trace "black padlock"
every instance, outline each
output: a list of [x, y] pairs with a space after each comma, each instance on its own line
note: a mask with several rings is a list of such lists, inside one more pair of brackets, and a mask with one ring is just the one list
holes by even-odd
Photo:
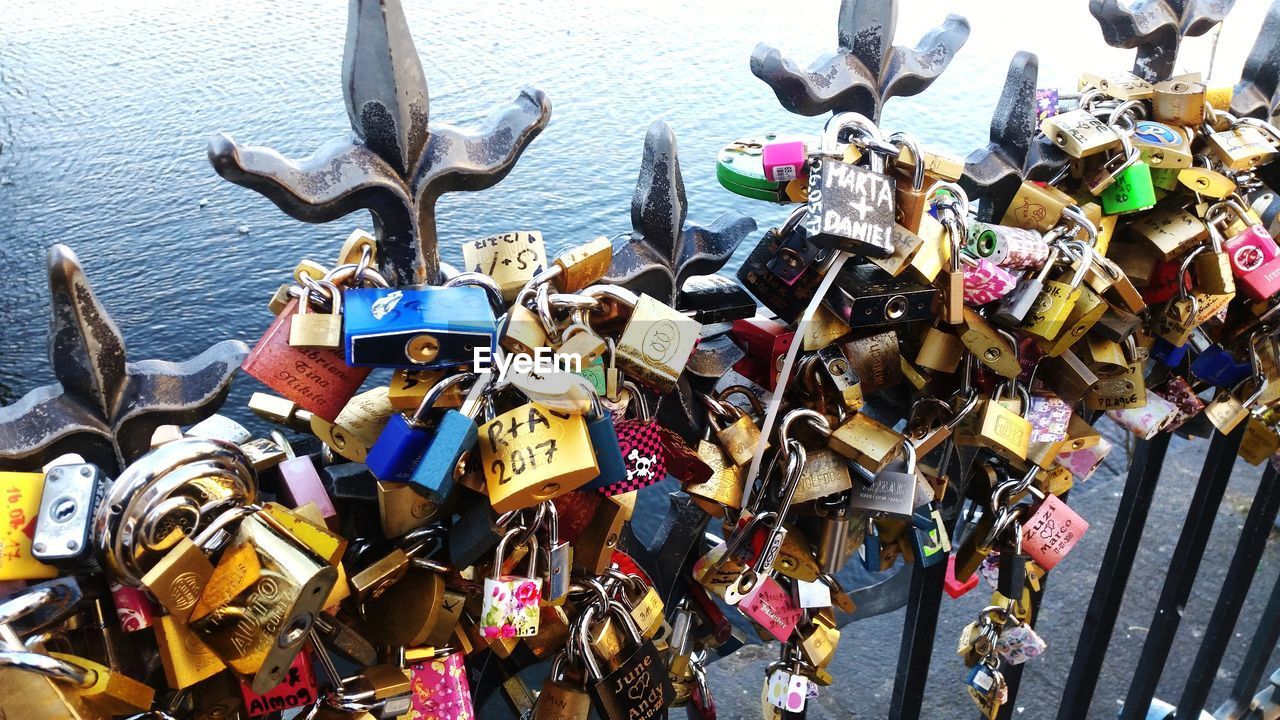
[[844, 154], [839, 149], [842, 134], [850, 132], [869, 135], [872, 141], [880, 140], [875, 125], [857, 113], [845, 112], [831, 118], [824, 133], [820, 152], [813, 155], [809, 162], [809, 179], [808, 212], [804, 225], [809, 242], [824, 248], [832, 248], [871, 257], [887, 257], [893, 254], [893, 230], [895, 222], [895, 182], [884, 173], [884, 158], [877, 149], [868, 150], [870, 169], [844, 161]]
[[473, 566], [484, 557], [493, 553], [504, 534], [504, 528], [498, 522], [487, 499], [477, 493], [458, 487], [454, 491], [467, 494], [472, 497], [470, 502], [461, 503], [462, 511], [449, 533], [448, 544], [450, 563], [453, 567], [464, 568]]
[[737, 280], [763, 305], [785, 322], [795, 324], [816, 292], [824, 274], [813, 269], [804, 273], [792, 284], [785, 282], [769, 269], [769, 263], [780, 251], [786, 238], [794, 232], [804, 232], [797, 227], [802, 214], [794, 213], [782, 227], [769, 229], [736, 272]]
[[1035, 274], [1028, 274], [1021, 278], [1015, 288], [1002, 298], [990, 317], [991, 322], [1010, 327], [1020, 325], [1037, 302], [1044, 288], [1044, 282], [1054, 266], [1059, 253], [1058, 247], [1054, 245], [1043, 267]]
[[938, 291], [935, 287], [922, 285], [904, 275], [895, 277], [873, 265], [845, 266], [824, 301], [825, 305], [851, 327], [861, 328], [926, 320], [933, 316], [933, 303]]
[[686, 280], [678, 295], [676, 305], [681, 311], [692, 311], [694, 320], [704, 325], [754, 317], [757, 306], [749, 293], [735, 281], [722, 275], [692, 276]]
[[666, 717], [668, 708], [674, 700], [675, 692], [668, 675], [667, 668], [652, 641], [643, 637], [630, 613], [618, 601], [611, 601], [606, 612], [616, 622], [621, 623], [635, 650], [614, 670], [605, 675], [590, 645], [583, 636], [598, 614], [599, 605], [592, 605], [585, 611], [579, 638], [579, 649], [587, 664], [589, 679], [589, 689], [593, 704], [600, 715], [608, 720], [655, 720]]

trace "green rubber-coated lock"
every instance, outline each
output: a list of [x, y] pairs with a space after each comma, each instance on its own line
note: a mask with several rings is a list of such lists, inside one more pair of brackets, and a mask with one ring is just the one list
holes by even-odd
[[1113, 183], [1102, 191], [1101, 197], [1104, 214], [1113, 215], [1142, 211], [1153, 207], [1156, 202], [1155, 191], [1149, 166], [1140, 159], [1121, 172]]
[[721, 185], [733, 193], [749, 198], [782, 203], [800, 202], [787, 196], [786, 182], [775, 182], [766, 178], [763, 165], [762, 152], [764, 144], [806, 139], [799, 136], [769, 134], [740, 139], [722, 148], [717, 157], [716, 175]]

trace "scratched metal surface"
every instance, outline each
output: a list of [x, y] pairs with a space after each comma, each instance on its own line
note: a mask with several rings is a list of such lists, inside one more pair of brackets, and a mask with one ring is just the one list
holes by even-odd
[[[314, 227], [290, 219], [257, 194], [218, 179], [205, 158], [206, 141], [218, 131], [299, 156], [349, 128], [339, 83], [347, 3], [306, 0], [99, 2], [6, 0], [0, 8], [0, 262], [7, 288], [0, 310], [0, 402], [55, 379], [45, 357], [48, 304], [43, 253], [56, 241], [74, 248], [137, 357], [186, 357], [223, 338], [254, 342], [269, 320], [264, 301], [301, 255], [329, 263], [350, 226], [369, 226], [367, 214], [352, 215], [349, 223]], [[437, 210], [442, 259], [457, 263], [463, 240], [507, 229], [541, 228], [553, 253], [570, 244], [628, 230], [631, 199], [646, 129], [654, 118], [668, 121], [678, 136], [691, 222], [708, 222], [731, 208], [758, 218], [761, 231], [785, 218], [785, 209], [732, 196], [714, 181], [714, 157], [725, 141], [767, 130], [816, 134], [819, 121], [790, 114], [748, 69], [755, 43], [768, 42], [804, 63], [836, 49], [835, 0], [780, 5], [764, 0], [705, 0], [697, 4], [502, 0], [404, 0], [430, 88], [433, 114], [463, 126], [480, 124], [489, 109], [528, 84], [546, 91], [555, 108], [549, 125], [503, 182], [488, 191], [445, 196]], [[937, 0], [905, 3], [898, 24], [899, 42], [911, 42], [952, 12], [968, 17], [973, 33], [944, 76], [920, 96], [895, 100], [884, 110], [883, 125], [962, 155], [987, 143], [987, 126], [1011, 56], [1022, 48], [1038, 53], [1041, 86], [1073, 86], [1079, 69], [1127, 69], [1133, 52], [1108, 48], [1085, 2]], [[1065, 671], [1094, 573], [1119, 491], [1117, 482], [1104, 480], [1081, 493], [1082, 512], [1096, 523], [1082, 559], [1049, 596], [1046, 635], [1057, 652], [1027, 676], [1024, 717], [1048, 717], [1035, 700], [1037, 690], [1053, 697]], [[834, 670], [847, 682], [818, 703], [813, 717], [884, 717], [901, 617], [900, 611], [850, 627]], [[1180, 510], [1153, 511], [1152, 538], [1121, 623], [1136, 645], [1183, 514]], [[945, 604], [926, 716], [969, 717], [950, 640], [969, 614]], [[772, 650], [751, 650], [712, 671], [728, 717], [753, 714], [759, 669]], [[1213, 76], [1233, 83], [1265, 11], [1265, 0], [1240, 0], [1226, 22]], [[1240, 472], [1215, 547], [1227, 552], [1258, 472]], [[1109, 715], [1129, 673], [1120, 652], [1094, 703], [1099, 717]], [[1211, 39], [1186, 40], [1179, 68], [1204, 69]], [[242, 377], [225, 406], [237, 418], [257, 383]], [[1194, 616], [1204, 618], [1215, 586], [1210, 578], [1197, 586]], [[1169, 504], [1190, 493], [1185, 479], [1167, 484]], [[733, 270], [760, 235], [749, 237], [725, 270]], [[1193, 474], [1199, 460], [1180, 452], [1177, 463]], [[1183, 666], [1194, 652], [1193, 634], [1184, 641]]]

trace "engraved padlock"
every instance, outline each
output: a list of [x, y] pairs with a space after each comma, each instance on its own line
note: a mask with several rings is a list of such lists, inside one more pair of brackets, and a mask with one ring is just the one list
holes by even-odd
[[818, 245], [870, 256], [885, 257], [893, 254], [892, 233], [894, 222], [894, 182], [884, 171], [884, 159], [880, 152], [869, 151], [869, 169], [845, 161], [839, 148], [846, 133], [883, 142], [875, 125], [857, 113], [838, 113], [828, 120], [819, 151], [810, 156], [808, 184], [808, 215], [803, 223], [810, 241]]

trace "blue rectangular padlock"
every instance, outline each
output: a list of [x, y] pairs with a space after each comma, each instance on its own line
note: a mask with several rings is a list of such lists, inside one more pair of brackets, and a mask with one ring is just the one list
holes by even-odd
[[475, 418], [481, 410], [491, 378], [486, 372], [475, 382], [458, 410], [449, 409], [442, 416], [422, 456], [409, 478], [410, 487], [419, 494], [438, 504], [443, 504], [453, 489], [455, 470], [463, 455], [475, 448], [478, 437], [478, 430]]
[[1237, 359], [1229, 352], [1219, 346], [1211, 346], [1199, 354], [1191, 364], [1191, 370], [1194, 376], [1217, 387], [1232, 388], [1251, 373], [1251, 366], [1247, 360], [1242, 361]]
[[588, 415], [587, 424], [588, 434], [597, 462], [599, 474], [595, 479], [584, 485], [582, 489], [599, 489], [627, 479], [627, 469], [619, 443], [619, 439], [610, 412], [596, 408], [592, 414], [598, 416], [593, 419]]
[[475, 347], [487, 347], [491, 355], [497, 342], [497, 323], [486, 291], [473, 285], [444, 288], [362, 288], [346, 290], [343, 295], [343, 323], [346, 364], [357, 367], [376, 367], [422, 369], [473, 364]]
[[1179, 365], [1185, 358], [1190, 347], [1189, 343], [1176, 347], [1162, 337], [1156, 337], [1150, 351], [1151, 359], [1171, 367]]

